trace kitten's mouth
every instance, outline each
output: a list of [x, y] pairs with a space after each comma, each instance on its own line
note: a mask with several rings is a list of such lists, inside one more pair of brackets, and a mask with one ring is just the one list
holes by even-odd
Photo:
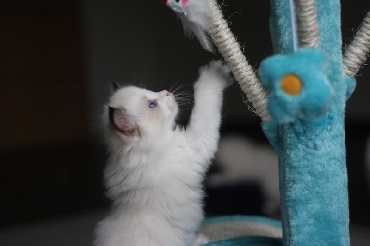
[[177, 108], [175, 107], [177, 107], [177, 103], [176, 98], [172, 93], [171, 96], [172, 100], [173, 104], [172, 102], [173, 107]]
[[163, 93], [163, 97], [167, 98], [166, 99], [166, 104], [169, 110], [172, 111], [176, 106], [177, 105], [175, 97], [172, 93], [166, 90], [165, 90], [161, 93]]
[[171, 94], [171, 98], [167, 100], [167, 106], [169, 110], [173, 111], [177, 104], [174, 96]]

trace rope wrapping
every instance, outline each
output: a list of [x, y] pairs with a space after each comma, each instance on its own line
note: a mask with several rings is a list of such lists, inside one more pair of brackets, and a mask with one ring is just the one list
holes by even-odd
[[315, 0], [294, 0], [296, 8], [296, 15], [297, 27], [299, 42], [299, 46], [304, 48], [305, 47], [319, 48], [319, 27], [317, 19], [317, 13], [315, 4]]
[[370, 52], [370, 12], [368, 12], [355, 36], [353, 40], [346, 48], [345, 52], [343, 56], [343, 69], [345, 74], [350, 77], [354, 77], [359, 69], [360, 69], [362, 65], [366, 61], [368, 53]]
[[216, 0], [209, 0], [212, 13], [209, 17], [210, 31], [210, 35], [229, 68], [238, 82], [242, 90], [246, 95], [255, 110], [256, 114], [260, 116], [262, 121], [266, 122], [271, 120], [266, 108], [268, 94], [265, 88], [263, 87], [253, 69], [246, 59], [242, 52], [239, 44], [229, 28], [227, 22], [224, 20], [222, 12], [220, 8], [217, 4]]
[[[212, 38], [219, 51], [232, 72], [235, 78], [238, 82], [242, 90], [246, 95], [253, 108], [255, 109], [256, 114], [260, 116], [263, 122], [271, 121], [271, 118], [267, 111], [266, 105], [267, 105], [268, 92], [262, 85], [253, 69], [242, 53], [240, 46], [235, 37], [230, 30], [226, 21], [224, 20], [222, 12], [216, 1], [217, 0], [209, 0], [212, 14], [208, 17], [210, 29], [209, 31]], [[296, 8], [297, 28], [300, 47], [311, 47], [315, 48], [319, 47], [319, 26], [317, 20], [317, 15], [316, 11], [315, 0], [309, 0], [305, 1], [299, 0], [294, 0]]]

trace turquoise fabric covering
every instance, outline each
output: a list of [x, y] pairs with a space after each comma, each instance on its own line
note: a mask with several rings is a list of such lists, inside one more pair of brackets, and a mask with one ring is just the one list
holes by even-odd
[[252, 222], [266, 224], [274, 227], [281, 228], [282, 226], [281, 222], [276, 220], [264, 217], [258, 216], [248, 216], [238, 215], [234, 215], [232, 216], [219, 216], [207, 219], [202, 223], [202, 226], [207, 225], [218, 223], [229, 222]]
[[[314, 109], [316, 118], [312, 118], [310, 114], [302, 114], [302, 102], [293, 102], [295, 107], [301, 107], [293, 114], [289, 114], [289, 110], [279, 110], [273, 105], [267, 108], [275, 120], [262, 124], [262, 128], [271, 143], [275, 148], [279, 157], [281, 204], [283, 228], [283, 245], [311, 245], [349, 245], [349, 234], [348, 229], [349, 219], [346, 164], [345, 159], [344, 110], [346, 101], [355, 87], [355, 82], [344, 75], [342, 69], [342, 49], [340, 25], [340, 0], [316, 0], [320, 30], [320, 48], [327, 56], [330, 63], [330, 67], [327, 72], [327, 81], [334, 90], [333, 99], [331, 106], [320, 112]], [[289, 9], [289, 0], [271, 0], [271, 14], [270, 25], [273, 45], [275, 53], [288, 55], [293, 53]], [[272, 86], [267, 74], [262, 65], [261, 76], [265, 84], [272, 89], [269, 105], [276, 99], [277, 89]], [[307, 108], [317, 108], [317, 101], [309, 98], [303, 102]], [[317, 88], [318, 91], [326, 83], [325, 78]], [[301, 92], [305, 95], [307, 87]], [[304, 63], [299, 67], [304, 70]], [[293, 64], [283, 64], [288, 67]], [[284, 67], [286, 72], [290, 68]], [[315, 58], [311, 62], [315, 63]]]
[[[324, 115], [332, 104], [334, 92], [331, 85], [328, 80], [327, 73], [329, 67], [329, 63], [325, 54], [319, 49], [306, 48], [300, 49], [297, 53], [290, 55], [276, 55], [265, 60], [261, 64], [259, 70], [259, 77], [266, 87], [270, 92], [268, 106], [268, 110], [273, 119], [281, 123], [288, 123], [298, 119], [311, 118]], [[290, 95], [285, 92], [281, 85], [282, 79], [288, 75], [293, 75], [299, 79], [303, 87], [299, 94], [295, 95]]]
[[282, 244], [281, 239], [277, 238], [261, 237], [240, 237], [242, 238], [237, 238], [210, 243], [205, 244], [204, 246], [254, 246], [281, 246]]
[[[229, 239], [204, 244], [204, 246], [244, 246], [242, 245], [251, 246], [282, 246], [282, 238], [267, 237], [261, 236], [249, 236], [247, 237], [237, 237]], [[274, 219], [258, 216], [252, 216], [234, 215], [232, 216], [220, 216], [207, 219], [202, 223], [202, 226], [206, 226], [210, 225], [227, 223], [227, 224], [235, 222], [247, 222], [258, 224], [268, 225], [270, 227], [277, 228], [281, 229], [282, 225], [281, 222]], [[256, 230], [253, 230], [248, 233], [254, 234]], [[227, 228], [225, 226], [225, 231]]]

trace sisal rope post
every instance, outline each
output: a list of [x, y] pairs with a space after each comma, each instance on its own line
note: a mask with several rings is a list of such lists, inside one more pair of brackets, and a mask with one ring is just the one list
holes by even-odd
[[306, 47], [319, 48], [319, 27], [317, 19], [317, 13], [315, 4], [315, 0], [294, 0], [296, 11], [296, 17], [297, 27], [299, 42], [299, 46], [303, 48]]
[[209, 0], [212, 14], [209, 18], [210, 34], [214, 42], [234, 76], [238, 82], [242, 90], [246, 95], [255, 110], [256, 114], [260, 116], [262, 121], [266, 122], [271, 120], [266, 108], [268, 94], [265, 88], [263, 87], [253, 69], [244, 56], [241, 51], [240, 46], [228, 26], [227, 22], [224, 20], [222, 12], [220, 8], [217, 4], [216, 0]]
[[359, 69], [360, 69], [363, 63], [365, 62], [370, 51], [370, 11], [369, 11], [363, 21], [353, 40], [346, 48], [345, 52], [343, 56], [343, 69], [345, 74], [350, 77], [354, 77]]

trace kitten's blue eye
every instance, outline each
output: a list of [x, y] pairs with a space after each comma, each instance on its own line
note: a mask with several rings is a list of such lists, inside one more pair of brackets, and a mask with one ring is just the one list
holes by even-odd
[[149, 101], [148, 105], [150, 109], [151, 108], [155, 108], [157, 105], [157, 103], [152, 101]]

